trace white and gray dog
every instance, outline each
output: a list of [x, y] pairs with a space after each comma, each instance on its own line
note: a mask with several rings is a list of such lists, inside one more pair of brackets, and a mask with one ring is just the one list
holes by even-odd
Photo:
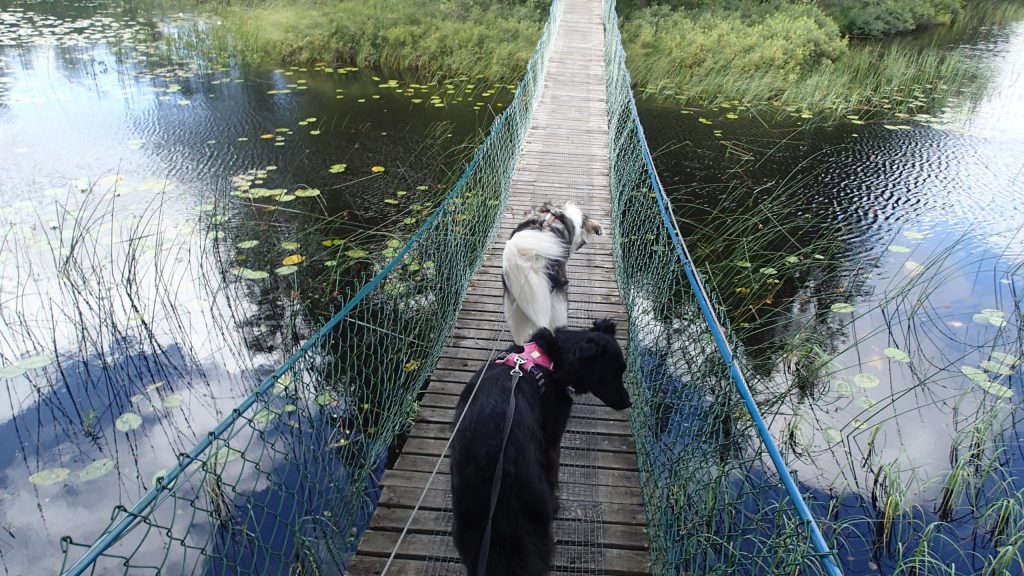
[[568, 308], [566, 263], [569, 257], [595, 236], [604, 233], [601, 225], [588, 217], [573, 202], [566, 202], [562, 209], [546, 204], [517, 226], [504, 248], [503, 261], [504, 310], [514, 341], [521, 345], [541, 327], [552, 331], [568, 324]]

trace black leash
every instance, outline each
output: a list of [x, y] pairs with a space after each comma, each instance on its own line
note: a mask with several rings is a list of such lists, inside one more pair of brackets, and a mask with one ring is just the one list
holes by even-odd
[[482, 542], [478, 563], [477, 576], [486, 576], [486, 569], [489, 552], [492, 528], [492, 521], [500, 490], [503, 467], [504, 454], [513, 419], [516, 403], [515, 390], [519, 380], [523, 373], [518, 367], [527, 361], [518, 354], [515, 359], [516, 365], [511, 374], [515, 377], [511, 389], [509, 405], [507, 409], [501, 448], [492, 484], [491, 498], [488, 518]]

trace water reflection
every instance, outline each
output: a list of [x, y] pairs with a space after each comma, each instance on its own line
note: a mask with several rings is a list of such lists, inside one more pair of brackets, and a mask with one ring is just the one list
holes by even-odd
[[[69, 533], [85, 543], [105, 529], [115, 504], [132, 504], [176, 458], [216, 425], [335, 306], [349, 279], [370, 264], [357, 253], [379, 250], [420, 223], [471, 145], [510, 96], [506, 86], [466, 87], [468, 79], [441, 86], [347, 68], [244, 69], [219, 64], [202, 54], [168, 52], [164, 39], [178, 30], [176, 22], [109, 11], [102, 5], [35, 4], [0, 10], [0, 147], [5, 173], [0, 182], [0, 376], [9, 401], [0, 404], [2, 492], [0, 512], [0, 558], [7, 573], [55, 573], [60, 567], [59, 538]], [[255, 483], [260, 475], [223, 479], [250, 495], [245, 505], [216, 498], [214, 482], [200, 481], [212, 518], [232, 518], [223, 526], [194, 523], [164, 569], [193, 563], [189, 546], [208, 542], [239, 564], [286, 567], [294, 563], [298, 538], [324, 537], [322, 525], [292, 534], [249, 534], [278, 524], [261, 519], [337, 508], [331, 499], [352, 497], [344, 487], [317, 486], [318, 466], [333, 466], [328, 453], [282, 470], [258, 444], [267, 436], [280, 448], [338, 442], [338, 415], [311, 419], [309, 427], [292, 427], [283, 404], [280, 416], [244, 438], [252, 456], [282, 486], [296, 487], [300, 474], [306, 483], [298, 493]], [[92, 480], [80, 477], [91, 463], [109, 458], [117, 466]], [[242, 268], [260, 272], [266, 280], [250, 280], [230, 272]], [[28, 369], [17, 362], [44, 355], [53, 360]], [[292, 271], [280, 271], [290, 255], [302, 255]], [[168, 510], [191, 515], [186, 498]]]
[[[730, 319], [746, 346], [764, 410], [772, 416], [770, 427], [807, 492], [820, 495], [817, 513], [836, 534], [847, 574], [891, 573], [923, 545], [930, 546], [928, 554], [960, 572], [977, 573], [1004, 546], [1017, 546], [992, 529], [993, 506], [1018, 507], [1024, 464], [1019, 445], [1024, 433], [1016, 409], [1022, 395], [1020, 286], [1024, 285], [1024, 213], [1019, 194], [1024, 142], [1019, 129], [1024, 28], [1020, 25], [945, 40], [984, 59], [996, 73], [989, 96], [970, 111], [956, 110], [873, 123], [856, 121], [823, 127], [805, 127], [799, 113], [773, 118], [732, 106], [700, 111], [644, 102], [640, 112], [664, 184], [673, 192], [696, 253], [703, 253], [711, 280], [730, 308]], [[771, 213], [761, 205], [780, 201], [779, 188], [789, 190], [781, 209]], [[803, 266], [816, 257], [800, 251], [810, 246], [820, 250], [818, 266]], [[738, 230], [744, 234], [725, 247], [719, 237]], [[752, 240], [764, 229], [775, 238]]]

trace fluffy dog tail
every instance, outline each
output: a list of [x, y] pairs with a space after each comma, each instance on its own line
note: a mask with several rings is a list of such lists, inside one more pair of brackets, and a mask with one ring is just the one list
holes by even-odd
[[566, 257], [566, 247], [556, 236], [536, 230], [523, 230], [512, 236], [505, 245], [503, 255], [503, 275], [505, 286], [505, 311], [514, 340], [521, 344], [542, 326], [554, 330], [551, 319], [552, 309], [552, 289], [545, 270], [549, 261], [563, 261]]

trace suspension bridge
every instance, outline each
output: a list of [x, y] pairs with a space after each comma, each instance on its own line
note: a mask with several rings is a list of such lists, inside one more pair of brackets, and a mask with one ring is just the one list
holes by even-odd
[[589, 398], [577, 402], [563, 444], [555, 574], [840, 574], [836, 561], [814, 519], [822, 503], [808, 502], [777, 451], [740, 368], [741, 356], [688, 254], [651, 160], [632, 96], [613, 0], [555, 0], [542, 36], [512, 102], [494, 124], [457, 184], [409, 241], [347, 295], [344, 306], [254, 389], [253, 393], [163, 475], [139, 501], [117, 508], [103, 533], [63, 537], [64, 574], [250, 574], [457, 575], [463, 573], [450, 538], [450, 497], [446, 447], [456, 399], [472, 373], [511, 342], [502, 314], [501, 246], [516, 224], [537, 204], [572, 200], [604, 225], [606, 235], [579, 251], [569, 262], [570, 324], [582, 328], [598, 317], [616, 319], [628, 358], [627, 383], [634, 403], [628, 414], [616, 413]]

